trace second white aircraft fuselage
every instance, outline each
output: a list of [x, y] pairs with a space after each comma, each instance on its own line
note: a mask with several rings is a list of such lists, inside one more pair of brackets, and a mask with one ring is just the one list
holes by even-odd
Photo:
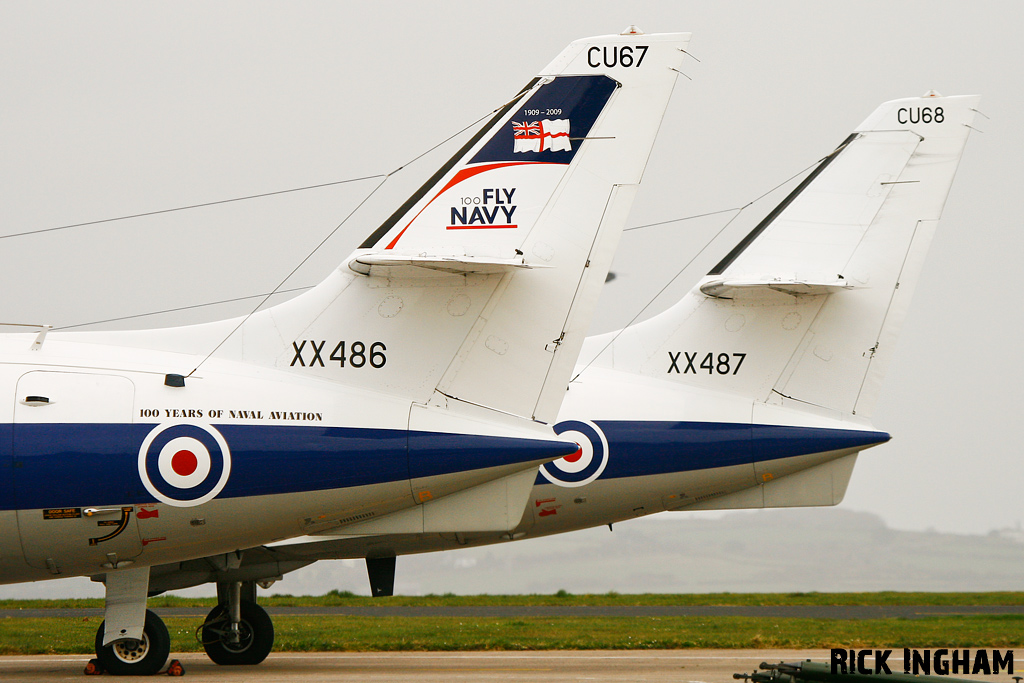
[[386, 519], [362, 521], [306, 538], [274, 545], [269, 555], [255, 554], [249, 562], [285, 561], [303, 564], [319, 559], [382, 557], [489, 544], [512, 539], [549, 535], [613, 523], [662, 511], [824, 505], [835, 505], [842, 500], [858, 452], [889, 440], [888, 434], [874, 430], [865, 419], [768, 405], [734, 394], [693, 387], [685, 382], [653, 379], [626, 372], [592, 366], [571, 383], [554, 431], [579, 443], [578, 453], [541, 466], [519, 525], [509, 533], [411, 534], [389, 524]]

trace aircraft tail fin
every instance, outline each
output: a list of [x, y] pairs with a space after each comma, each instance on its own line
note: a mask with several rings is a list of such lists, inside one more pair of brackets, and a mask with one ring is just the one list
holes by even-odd
[[611, 364], [618, 368], [740, 393], [768, 403], [816, 406], [846, 414], [869, 415], [877, 397], [883, 375], [966, 142], [979, 98], [975, 96], [947, 97], [932, 95], [883, 103], [677, 305], [662, 314], [623, 332], [613, 345]]
[[626, 217], [670, 97], [689, 34], [628, 34], [582, 39], [571, 44], [363, 242], [342, 266], [311, 292], [253, 316], [214, 357], [244, 360], [410, 398], [415, 402], [442, 406], [458, 401], [545, 422], [554, 420]]

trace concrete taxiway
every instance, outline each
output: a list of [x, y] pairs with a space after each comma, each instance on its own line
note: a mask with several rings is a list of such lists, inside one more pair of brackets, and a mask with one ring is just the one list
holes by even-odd
[[[185, 667], [185, 680], [191, 683], [227, 683], [261, 681], [389, 682], [450, 683], [457, 681], [543, 682], [548, 683], [571, 682], [733, 683], [733, 673], [753, 671], [762, 660], [772, 663], [810, 659], [821, 662], [828, 661], [829, 650], [661, 650], [645, 651], [452, 652], [352, 653], [272, 653], [263, 664], [252, 667], [219, 667], [200, 654], [173, 654]], [[81, 680], [89, 656], [18, 656], [0, 657], [0, 679], [6, 682]], [[978, 680], [1009, 681], [1008, 675], [994, 676], [966, 676]]]

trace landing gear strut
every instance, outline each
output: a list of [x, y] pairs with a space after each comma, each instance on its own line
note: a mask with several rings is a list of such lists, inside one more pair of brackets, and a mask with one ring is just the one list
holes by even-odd
[[105, 622], [101, 623], [96, 634], [95, 649], [102, 670], [114, 675], [153, 675], [161, 670], [170, 653], [170, 639], [168, 631], [162, 620], [152, 611], [146, 609], [145, 624], [141, 641], [130, 638], [115, 641], [107, 646], [103, 646]]
[[255, 584], [251, 582], [229, 582], [217, 584], [219, 604], [207, 616], [201, 631], [204, 649], [211, 660], [220, 665], [253, 665], [262, 662], [273, 648], [274, 630], [270, 617], [255, 601]]

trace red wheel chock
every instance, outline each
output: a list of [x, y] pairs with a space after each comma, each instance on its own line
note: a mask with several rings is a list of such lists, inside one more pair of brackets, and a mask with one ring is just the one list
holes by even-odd
[[[167, 669], [160, 673], [176, 677], [185, 675], [185, 671], [183, 666], [177, 658], [170, 661]], [[102, 667], [98, 659], [93, 658], [88, 662], [84, 670], [84, 675], [102, 675], [106, 673]]]

